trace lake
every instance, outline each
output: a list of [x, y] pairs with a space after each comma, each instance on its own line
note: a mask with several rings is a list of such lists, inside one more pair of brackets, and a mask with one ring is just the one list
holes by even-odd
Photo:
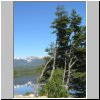
[[36, 83], [38, 76], [28, 75], [21, 75], [23, 76], [15, 77], [14, 81], [14, 85], [22, 85], [30, 81], [30, 82], [35, 83]]
[[[38, 76], [28, 75], [21, 75], [23, 76], [15, 77], [14, 80], [14, 95], [23, 95], [27, 93], [34, 93], [35, 91], [35, 86], [32, 84], [36, 84], [36, 83]], [[31, 85], [28, 85], [28, 82], [31, 82]]]

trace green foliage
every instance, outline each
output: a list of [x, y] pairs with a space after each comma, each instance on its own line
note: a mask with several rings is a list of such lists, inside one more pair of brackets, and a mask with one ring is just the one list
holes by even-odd
[[[70, 20], [67, 13], [64, 8], [64, 6], [58, 6], [57, 9], [56, 13], [55, 13], [57, 17], [52, 24], [52, 28], [56, 29], [52, 32], [55, 33], [56, 33], [57, 38], [56, 41], [59, 46], [57, 48], [57, 52], [56, 57], [57, 55], [56, 59], [57, 58], [56, 62], [58, 63], [56, 66], [56, 67], [61, 68], [62, 67], [63, 69], [64, 65], [65, 51], [66, 51], [69, 39], [70, 31], [72, 31], [68, 28]], [[59, 57], [60, 55], [60, 59]]]
[[72, 83], [74, 84], [73, 87], [74, 90], [78, 91], [74, 96], [74, 97], [85, 98], [86, 96], [86, 73], [84, 72], [77, 72], [73, 74], [73, 79]]
[[[64, 69], [65, 63], [65, 56], [66, 58], [66, 68], [65, 79], [65, 83], [66, 83], [68, 76], [69, 64], [71, 58], [75, 58], [72, 60], [72, 64], [74, 61], [78, 61], [71, 67], [71, 70], [69, 82], [69, 90], [72, 89], [76, 91], [79, 91], [73, 96], [76, 97], [85, 97], [86, 93], [86, 26], [82, 26], [81, 24], [82, 18], [76, 11], [77, 10], [72, 10], [71, 14], [69, 16], [68, 14], [64, 8], [64, 6], [58, 6], [57, 9], [56, 14], [55, 12], [56, 18], [53, 22], [51, 27], [54, 29], [53, 33], [55, 33], [57, 37], [56, 39], [57, 47], [55, 66], [56, 69], [53, 76], [53, 78], [51, 81], [47, 82], [47, 81], [50, 76], [51, 71], [52, 69], [53, 61], [47, 66], [49, 66], [46, 70], [44, 75], [43, 80], [46, 80], [47, 84], [43, 87], [40, 93], [40, 94], [47, 95], [49, 96], [47, 97], [65, 97], [67, 96], [61, 95], [65, 93], [64, 87], [62, 87], [62, 77]], [[54, 55], [55, 46], [51, 45], [50, 46], [50, 47], [46, 49], [46, 51], [50, 57], [53, 57]], [[59, 69], [58, 71], [57, 69], [58, 67]], [[67, 51], [67, 55], [66, 53]], [[64, 92], [61, 92], [62, 91]]]
[[62, 75], [63, 71], [59, 69], [56, 69], [52, 80], [47, 82], [46, 85], [44, 85], [40, 91], [39, 95], [40, 94], [41, 95], [45, 95], [49, 97], [50, 98], [54, 98], [67, 97], [68, 95], [67, 96], [67, 91], [64, 87], [63, 85], [62, 87]]
[[76, 11], [77, 10], [72, 10], [71, 17], [70, 16], [71, 22], [71, 27], [75, 33], [76, 32], [79, 31], [79, 27], [78, 27], [81, 23], [82, 18], [80, 18], [82, 17], [78, 15]]
[[49, 48], [46, 48], [45, 51], [46, 53], [47, 51], [49, 56], [53, 56], [55, 48], [55, 45], [52, 41], [51, 44], [50, 43]]
[[14, 78], [17, 77], [21, 76], [20, 75], [20, 73], [16, 70], [14, 70]]
[[86, 77], [86, 73], [85, 72], [81, 73], [83, 72], [75, 72], [74, 74], [73, 72], [73, 77], [79, 79], [81, 79], [82, 81], [86, 80], [84, 78]]

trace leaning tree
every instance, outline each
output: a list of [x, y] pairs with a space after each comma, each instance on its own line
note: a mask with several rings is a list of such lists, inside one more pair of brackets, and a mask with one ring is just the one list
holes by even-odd
[[61, 85], [65, 87], [66, 90], [70, 90], [72, 89], [76, 91], [75, 97], [85, 97], [86, 79], [86, 74], [85, 76], [86, 68], [86, 33], [85, 26], [82, 26], [81, 23], [82, 19], [81, 16], [79, 16], [75, 10], [72, 10], [72, 11], [69, 17], [68, 14], [65, 10], [63, 6], [58, 6], [55, 14], [57, 18], [53, 22], [51, 27], [54, 29], [53, 33], [56, 34], [56, 40], [55, 44], [52, 43], [49, 48], [46, 49], [46, 53], [47, 51], [49, 56], [44, 59], [46, 59], [46, 63], [39, 78], [38, 82], [42, 82], [53, 81], [51, 80], [55, 77], [54, 73], [55, 73], [57, 69], [62, 70], [63, 70], [62, 76], [60, 82], [61, 80]]

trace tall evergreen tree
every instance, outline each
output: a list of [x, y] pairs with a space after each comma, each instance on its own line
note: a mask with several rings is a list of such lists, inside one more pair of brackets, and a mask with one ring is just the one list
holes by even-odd
[[69, 21], [68, 15], [63, 6], [58, 6], [57, 9], [56, 13], [55, 13], [57, 17], [53, 23], [52, 24], [52, 28], [53, 28], [56, 30], [52, 33], [55, 33], [57, 37], [57, 41], [56, 39], [57, 45], [57, 51], [56, 60], [57, 64], [56, 62], [56, 68], [64, 68], [64, 64], [65, 54], [66, 48], [68, 44], [68, 38], [70, 38], [66, 36], [66, 31], [68, 27]]
[[[61, 82], [59, 83], [63, 83], [61, 85], [65, 86], [65, 89], [69, 91], [72, 90], [76, 91], [75, 95], [72, 96], [77, 97], [85, 97], [86, 91], [86, 30], [85, 26], [82, 26], [81, 23], [82, 19], [81, 16], [79, 16], [75, 10], [72, 10], [71, 14], [72, 15], [68, 16], [68, 13], [65, 11], [64, 6], [58, 6], [57, 9], [56, 13], [55, 13], [57, 17], [52, 24], [51, 28], [56, 29], [52, 32], [56, 34], [56, 41], [55, 45], [51, 44], [49, 49], [48, 47], [46, 50], [48, 52], [49, 56], [50, 59], [48, 60], [43, 70], [40, 78], [42, 78], [44, 73], [44, 80], [51, 81], [52, 81], [54, 74], [58, 69], [63, 70], [62, 77], [60, 75]], [[57, 79], [59, 79], [58, 77], [57, 75]]]

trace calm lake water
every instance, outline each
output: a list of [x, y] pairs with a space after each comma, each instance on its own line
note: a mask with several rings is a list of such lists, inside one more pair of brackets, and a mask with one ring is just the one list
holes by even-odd
[[24, 76], [16, 77], [14, 80], [14, 95], [18, 95], [19, 94], [24, 95], [24, 94], [32, 92], [33, 94], [35, 91], [35, 86], [28, 86], [24, 84], [27, 84], [28, 82], [32, 82], [32, 84], [35, 84], [37, 80], [38, 76], [28, 75], [22, 75]]
[[14, 85], [22, 85], [28, 82], [36, 83], [38, 76], [28, 75], [22, 75], [24, 76], [16, 77], [14, 80]]
[[27, 93], [27, 92], [32, 93], [34, 93], [34, 87], [30, 86], [27, 86], [23, 85], [25, 86], [21, 86], [18, 88], [14, 88], [14, 95], [23, 95]]

